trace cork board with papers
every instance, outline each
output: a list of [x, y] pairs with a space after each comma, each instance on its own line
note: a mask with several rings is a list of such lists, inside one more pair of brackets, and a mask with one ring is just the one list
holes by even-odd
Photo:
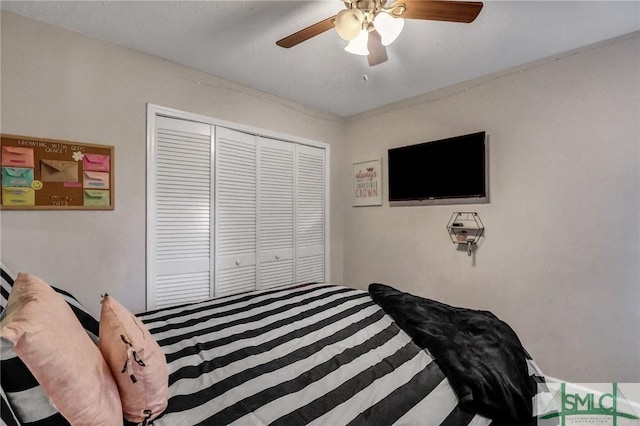
[[2, 175], [1, 179], [2, 189], [0, 208], [10, 210], [50, 209], [55, 210], [114, 210], [114, 147], [110, 146], [22, 136], [2, 134], [0, 144], [1, 149], [0, 160]]

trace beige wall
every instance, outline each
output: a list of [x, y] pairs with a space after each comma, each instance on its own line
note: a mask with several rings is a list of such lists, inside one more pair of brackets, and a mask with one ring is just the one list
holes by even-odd
[[[11, 267], [35, 273], [75, 294], [96, 314], [99, 310], [99, 293], [111, 292], [134, 311], [144, 310], [146, 102], [161, 105], [331, 144], [332, 165], [331, 232], [331, 281], [364, 287], [371, 282], [383, 282], [451, 304], [490, 310], [511, 324], [544, 370], [552, 376], [578, 381], [640, 381], [640, 217], [639, 44], [638, 37], [588, 50], [515, 73], [471, 83], [355, 117], [348, 121], [159, 59], [3, 12], [1, 50], [1, 132], [116, 145], [117, 210], [109, 212], [1, 212], [1, 256]], [[490, 135], [491, 204], [466, 206], [395, 207], [350, 208], [350, 163], [385, 156], [388, 148], [483, 130]], [[488, 231], [474, 258], [455, 250], [444, 229], [452, 211], [478, 211]]]
[[[636, 36], [554, 60], [520, 71], [486, 79], [351, 118], [347, 132], [348, 155], [353, 162], [382, 157], [386, 171], [387, 148], [485, 130], [490, 138], [490, 204], [402, 207], [345, 208], [345, 282], [364, 288], [369, 282], [383, 282], [420, 295], [455, 305], [490, 310], [513, 326], [545, 373], [562, 379], [587, 382], [640, 382], [640, 131], [640, 39]], [[478, 211], [487, 231], [474, 258], [454, 248], [444, 228], [454, 211]]]
[[[1, 211], [1, 254], [8, 267], [37, 274], [49, 282], [71, 291], [94, 313], [99, 313], [99, 295], [108, 291], [135, 312], [145, 309], [145, 209], [146, 102], [331, 144], [331, 158], [343, 158], [344, 125], [342, 118], [307, 108], [295, 103], [138, 52], [122, 48], [75, 33], [3, 12], [1, 48], [1, 131], [5, 133], [114, 145], [116, 154], [116, 211]], [[331, 191], [331, 281], [342, 282], [342, 201], [339, 191]], [[341, 167], [332, 167], [331, 184], [344, 180]]]

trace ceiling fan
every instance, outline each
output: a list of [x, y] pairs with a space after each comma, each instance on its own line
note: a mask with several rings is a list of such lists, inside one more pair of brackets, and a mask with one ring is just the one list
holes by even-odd
[[386, 46], [393, 42], [402, 30], [404, 23], [403, 18], [468, 23], [473, 22], [480, 12], [483, 6], [482, 2], [455, 1], [437, 0], [433, 1], [425, 0], [390, 0], [390, 4], [386, 6], [387, 0], [344, 0], [346, 8], [335, 15], [318, 22], [286, 37], [276, 42], [278, 46], [289, 48], [335, 27], [340, 37], [350, 42], [344, 49], [348, 52], [361, 55], [367, 55], [370, 66], [377, 65], [387, 60]]

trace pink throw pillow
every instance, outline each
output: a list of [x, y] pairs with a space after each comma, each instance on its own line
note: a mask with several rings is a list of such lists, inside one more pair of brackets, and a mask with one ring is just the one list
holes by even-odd
[[21, 273], [17, 277], [9, 298], [5, 317], [2, 321], [0, 331], [2, 337], [12, 342], [14, 350], [40, 384], [42, 388], [63, 416], [73, 425], [100, 425], [111, 426], [123, 423], [121, 403], [116, 384], [106, 363], [99, 350], [83, 328], [71, 309], [61, 296], [42, 280], [29, 274]]
[[145, 325], [124, 307], [112, 296], [107, 295], [103, 298], [101, 312], [99, 334], [99, 348], [108, 364], [115, 379], [120, 393], [124, 416], [127, 420], [138, 423], [147, 419], [152, 420], [162, 413], [166, 408], [169, 395], [168, 382], [168, 370], [165, 355]]

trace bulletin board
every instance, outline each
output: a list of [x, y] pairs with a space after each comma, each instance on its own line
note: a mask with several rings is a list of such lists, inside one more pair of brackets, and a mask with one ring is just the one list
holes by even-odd
[[39, 209], [62, 210], [111, 210], [115, 209], [114, 174], [114, 147], [110, 146], [22, 136], [1, 134], [0, 139], [1, 152], [0, 156], [2, 188], [0, 209], [26, 210]]

